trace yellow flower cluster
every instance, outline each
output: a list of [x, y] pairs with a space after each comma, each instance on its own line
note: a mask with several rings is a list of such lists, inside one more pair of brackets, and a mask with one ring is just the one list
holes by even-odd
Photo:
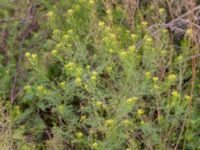
[[97, 101], [95, 105], [98, 107], [100, 107], [104, 104], [100, 101]]
[[82, 139], [84, 135], [82, 132], [78, 132], [77, 131], [76, 136], [78, 139]]
[[47, 15], [50, 19], [51, 18], [54, 16], [54, 13], [55, 12], [51, 11], [47, 13]]
[[193, 35], [193, 31], [192, 28], [188, 28], [186, 31], [186, 33], [188, 36], [192, 36]]
[[92, 81], [96, 81], [97, 80], [97, 76], [99, 74], [95, 71], [92, 71], [91, 79]]
[[76, 87], [77, 86], [81, 86], [82, 85], [82, 81], [80, 77], [76, 77], [75, 82]]
[[137, 98], [138, 97], [130, 97], [132, 98], [128, 98], [126, 101], [127, 104], [134, 104], [136, 102]]
[[151, 36], [146, 35], [144, 38], [146, 44], [152, 44], [153, 42], [153, 40]]
[[186, 95], [185, 98], [188, 102], [192, 99], [192, 97], [188, 95]]
[[137, 38], [137, 35], [135, 34], [131, 34], [131, 39], [135, 42]]
[[97, 149], [98, 148], [98, 144], [99, 143], [96, 142], [92, 143], [92, 147], [93, 149]]
[[57, 57], [58, 51], [56, 50], [52, 50], [51, 53], [51, 55], [55, 57], [56, 55]]
[[165, 9], [163, 8], [159, 8], [159, 12], [162, 16], [165, 12]]
[[148, 22], [144, 21], [142, 23], [142, 27], [145, 28], [148, 26]]
[[105, 125], [108, 126], [110, 126], [114, 124], [114, 120], [113, 119], [109, 119], [105, 121]]
[[120, 52], [120, 57], [123, 59], [127, 58], [128, 54], [128, 52], [127, 51], [124, 51]]
[[146, 72], [145, 75], [145, 77], [149, 79], [150, 77], [151, 79], [151, 72]]
[[76, 76], [79, 77], [81, 76], [83, 72], [83, 68], [79, 67], [76, 67], [76, 71], [75, 69], [76, 73]]
[[85, 121], [87, 117], [85, 116], [87, 115], [82, 115], [80, 118], [81, 123], [82, 122]]
[[30, 85], [26, 85], [24, 88], [25, 92], [30, 92], [31, 90], [31, 86]]
[[94, 5], [95, 3], [95, 1], [93, 0], [89, 0], [89, 2], [87, 2], [91, 5]]
[[107, 9], [106, 12], [107, 15], [109, 20], [112, 20], [113, 18], [112, 14], [112, 10], [111, 9]]
[[173, 91], [172, 92], [172, 96], [175, 98], [180, 98], [180, 94], [175, 90]]
[[74, 14], [74, 10], [73, 9], [69, 9], [67, 12], [68, 17], [69, 16], [72, 16]]
[[65, 64], [65, 66], [64, 66], [66, 70], [72, 71], [76, 66], [75, 63], [71, 62], [67, 63], [69, 64]]
[[113, 69], [112, 66], [108, 66], [104, 69], [109, 73], [111, 73]]
[[63, 114], [63, 113], [65, 109], [64, 105], [63, 104], [59, 104], [61, 105], [58, 105], [57, 110], [58, 108], [59, 113]]
[[153, 77], [153, 81], [156, 82], [158, 81], [158, 77]]
[[160, 87], [156, 84], [153, 85], [154, 90], [156, 90], [156, 91], [160, 89]]
[[183, 61], [183, 56], [181, 55], [180, 54], [177, 58], [177, 59], [179, 62]]
[[98, 23], [98, 27], [102, 29], [105, 27], [105, 23], [103, 21], [99, 21]]
[[37, 60], [38, 57], [37, 54], [32, 53], [34, 54], [29, 53], [31, 52], [26, 52], [25, 55], [25, 57], [31, 61], [33, 61]]
[[134, 53], [136, 48], [134, 44], [133, 46], [131, 46], [127, 49], [132, 53]]
[[138, 116], [140, 116], [144, 115], [144, 110], [142, 109], [138, 109], [137, 112]]
[[161, 54], [163, 57], [167, 55], [167, 51], [165, 50], [161, 50]]
[[42, 94], [46, 94], [47, 92], [44, 86], [40, 85], [39, 86], [38, 85], [36, 89], [38, 93]]
[[16, 115], [17, 116], [21, 114], [21, 111], [19, 106], [15, 106], [14, 108]]
[[126, 126], [128, 126], [130, 124], [130, 120], [126, 119], [125, 119], [121, 122]]
[[63, 88], [64, 88], [66, 84], [67, 83], [63, 81], [59, 83], [60, 87]]
[[168, 78], [168, 81], [172, 82], [176, 81], [176, 77], [177, 78], [175, 74], [169, 74], [167, 78]]

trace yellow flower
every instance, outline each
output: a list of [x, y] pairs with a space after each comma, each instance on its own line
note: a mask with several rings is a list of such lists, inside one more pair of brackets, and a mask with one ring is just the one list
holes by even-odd
[[84, 70], [80, 67], [79, 66], [76, 70], [76, 76], [81, 76], [83, 71]]
[[105, 24], [103, 21], [99, 21], [98, 24], [99, 27], [102, 28], [106, 25]]
[[88, 91], [89, 91], [89, 88], [87, 84], [85, 84], [84, 87], [85, 90]]
[[51, 18], [53, 17], [54, 13], [55, 12], [51, 11], [47, 13], [47, 16]]
[[84, 134], [81, 132], [77, 132], [76, 135], [77, 138], [79, 139], [83, 138]]
[[33, 60], [36, 60], [37, 58], [37, 54], [32, 54], [31, 56]]
[[66, 84], [63, 80], [60, 84], [60, 87], [63, 88], [64, 88]]
[[59, 106], [58, 104], [58, 108], [57, 106], [59, 113], [63, 114], [62, 113], [64, 112], [65, 108], [66, 107], [62, 104], [60, 104]]
[[44, 86], [37, 86], [37, 91], [41, 91], [40, 92], [44, 91]]
[[87, 64], [86, 69], [90, 70], [91, 66], [89, 64], [88, 66]]
[[51, 53], [52, 56], [56, 56], [57, 54], [57, 50], [52, 50]]
[[71, 35], [75, 32], [71, 29], [70, 29], [66, 32], [70, 35]]
[[95, 1], [94, 3], [94, 0], [89, 0], [89, 4], [92, 5], [94, 5]]
[[18, 106], [15, 107], [16, 115], [20, 115], [21, 114], [20, 107]]
[[190, 28], [186, 30], [186, 34], [190, 36], [192, 36], [193, 32], [192, 28]]
[[63, 37], [64, 40], [68, 41], [70, 38], [71, 37], [67, 34], [66, 33]]
[[56, 29], [54, 30], [53, 31], [53, 35], [57, 35], [61, 33], [61, 31], [57, 29]]
[[168, 31], [167, 29], [162, 29], [162, 33], [166, 34]]
[[177, 59], [180, 63], [183, 59], [183, 56], [181, 55], [177, 57]]
[[91, 80], [96, 81], [97, 77], [96, 79], [96, 76], [91, 76]]
[[78, 11], [80, 10], [80, 5], [76, 4], [78, 5], [75, 5], [75, 10]]
[[93, 150], [94, 149], [97, 149], [98, 145], [97, 141], [96, 143], [95, 141], [92, 145]]
[[67, 47], [71, 49], [72, 45], [73, 44], [67, 43]]
[[185, 98], [188, 102], [192, 99], [192, 97], [188, 95], [186, 95]]
[[71, 70], [75, 67], [75, 64], [73, 62], [69, 62], [69, 63], [65, 65], [65, 69], [68, 70], [72, 71]]
[[26, 85], [24, 88], [25, 91], [27, 92], [31, 90], [31, 86], [30, 85]]
[[81, 86], [82, 85], [82, 81], [80, 77], [78, 77], [75, 79], [75, 83], [77, 86]]
[[159, 8], [159, 12], [161, 15], [165, 13], [165, 9], [163, 8]]
[[176, 75], [174, 74], [170, 74], [168, 75], [168, 79], [171, 83], [172, 82], [176, 81]]
[[156, 82], [158, 81], [158, 77], [153, 77], [153, 81]]
[[126, 126], [127, 126], [131, 123], [130, 122], [128, 119], [124, 119], [126, 120], [123, 120], [123, 124]]
[[104, 104], [100, 101], [97, 101], [96, 104], [97, 107], [100, 107]]
[[96, 71], [92, 71], [92, 75], [97, 76], [98, 73]]
[[172, 96], [175, 98], [179, 98], [180, 96], [180, 94], [175, 90], [173, 91], [172, 92]]
[[68, 15], [71, 16], [73, 15], [74, 11], [73, 9], [69, 9], [67, 12]]
[[106, 69], [106, 71], [110, 73], [112, 70], [112, 66], [107, 66]]
[[127, 104], [131, 104], [135, 103], [135, 102], [137, 99], [137, 97], [131, 97], [133, 98], [129, 98], [126, 100]]
[[109, 9], [105, 11], [107, 12], [106, 13], [109, 15], [111, 15], [112, 11], [113, 10]]
[[106, 120], [105, 124], [106, 126], [110, 126], [113, 125], [114, 121], [113, 119], [110, 119]]
[[144, 110], [142, 109], [138, 109], [137, 112], [138, 116], [142, 116], [144, 114]]
[[135, 41], [137, 36], [136, 34], [131, 34], [131, 37], [133, 41]]
[[82, 122], [86, 120], [86, 116], [84, 115], [80, 117], [80, 121], [82, 121]]
[[142, 25], [145, 29], [148, 25], [148, 22], [144, 21], [143, 20]]
[[107, 51], [111, 54], [115, 53], [113, 52], [115, 51], [111, 48]]
[[151, 44], [153, 41], [152, 37], [151, 37], [147, 35], [143, 38], [146, 40], [144, 41], [148, 43], [146, 44]]
[[135, 50], [135, 45], [131, 46], [128, 48], [129, 51], [133, 53]]
[[146, 78], [150, 78], [151, 76], [151, 72], [146, 72], [145, 75]]
[[111, 34], [109, 35], [111, 39], [115, 39], [116, 37], [117, 36], [113, 33], [109, 33]]
[[28, 52], [26, 52], [25, 55], [25, 57], [30, 58], [31, 54]]
[[156, 84], [152, 87], [156, 90], [159, 90], [160, 87]]
[[142, 119], [140, 122], [141, 125], [145, 125], [145, 123]]
[[120, 52], [121, 59], [122, 58], [124, 58], [128, 56], [128, 53], [124, 51]]
[[167, 52], [166, 50], [161, 50], [161, 54], [162, 56], [166, 56]]
[[96, 81], [97, 77], [97, 74], [99, 74], [95, 71], [92, 72], [91, 80]]

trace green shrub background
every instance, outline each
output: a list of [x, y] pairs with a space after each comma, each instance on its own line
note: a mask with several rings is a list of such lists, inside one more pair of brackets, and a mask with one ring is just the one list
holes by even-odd
[[[170, 10], [163, 0], [141, 1], [137, 6], [133, 1], [83, 0], [38, 0], [28, 1], [22, 0], [16, 1], [0, 0], [0, 7], [0, 63], [0, 150], [44, 150], [87, 150], [91, 149], [104, 150], [140, 150], [144, 149], [155, 150], [185, 149], [190, 150], [200, 149], [200, 78], [199, 45], [196, 34], [198, 30], [190, 24], [184, 28], [184, 33], [179, 41], [175, 43], [175, 33], [163, 25], [179, 16], [170, 14], [177, 9]], [[197, 6], [184, 5], [183, 1], [175, 6], [180, 7], [184, 6], [189, 10]], [[161, 24], [157, 29], [151, 26]]]

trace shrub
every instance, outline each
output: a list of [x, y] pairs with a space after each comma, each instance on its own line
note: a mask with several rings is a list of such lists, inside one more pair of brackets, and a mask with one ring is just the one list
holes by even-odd
[[[154, 6], [154, 2], [147, 4], [141, 2], [133, 16], [134, 22], [129, 24], [131, 14], [121, 1], [106, 2], [99, 0], [70, 0], [66, 1], [62, 0], [57, 2], [51, 1], [42, 1], [30, 2], [30, 8], [28, 14], [33, 20], [25, 20], [24, 25], [18, 21], [12, 25], [6, 22], [0, 27], [4, 32], [9, 29], [10, 37], [4, 39], [4, 47], [8, 51], [1, 54], [0, 61], [7, 63], [0, 66], [1, 85], [0, 89], [2, 118], [0, 124], [0, 131], [3, 138], [2, 145], [10, 145], [6, 149], [77, 149], [106, 149], [111, 150], [124, 149], [128, 150], [133, 149], [198, 149], [200, 144], [199, 131], [200, 124], [199, 117], [199, 93], [200, 87], [199, 80], [199, 47], [192, 37], [194, 30], [187, 28], [177, 50], [172, 40], [171, 26], [165, 29], [168, 14], [165, 10], [161, 1]], [[17, 15], [23, 17], [25, 13], [26, 4], [2, 1], [4, 9], [0, 11], [0, 15], [5, 18]], [[162, 26], [153, 32], [152, 27], [158, 23]], [[15, 12], [18, 8], [22, 8], [19, 13]], [[154, 8], [160, 8], [158, 13]]]

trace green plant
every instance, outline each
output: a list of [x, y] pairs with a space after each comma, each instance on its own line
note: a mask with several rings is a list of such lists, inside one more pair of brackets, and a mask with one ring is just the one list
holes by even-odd
[[[121, 1], [106, 2], [99, 0], [70, 0], [66, 1], [62, 0], [57, 2], [44, 0], [28, 3], [33, 10], [28, 16], [34, 18], [26, 22], [24, 26], [18, 22], [12, 25], [5, 23], [5, 28], [1, 25], [2, 30], [12, 29], [13, 32], [5, 44], [8, 48], [8, 54], [4, 53], [0, 58], [1, 62], [7, 57], [6, 65], [0, 65], [1, 84], [0, 93], [2, 105], [0, 109], [6, 121], [0, 120], [0, 126], [9, 126], [0, 132], [5, 141], [10, 143], [10, 147], [4, 149], [48, 149], [71, 149], [79, 150], [96, 149], [100, 150], [143, 149], [198, 149], [200, 143], [199, 138], [199, 93], [200, 87], [199, 80], [199, 56], [198, 44], [194, 43], [193, 35], [194, 29], [188, 28], [180, 44], [179, 51], [174, 47], [170, 32], [164, 27], [171, 24], [165, 24], [167, 13], [160, 2], [154, 6], [155, 1], [140, 5], [134, 15], [134, 24], [130, 23], [130, 13]], [[24, 16], [26, 4], [21, 5], [19, 1], [15, 7], [13, 3], [2, 2], [6, 6], [0, 12], [7, 16], [12, 16], [11, 9], [24, 8], [18, 13]], [[152, 26], [158, 23], [162, 26], [154, 32]], [[159, 9], [159, 13], [155, 11], [154, 7]], [[18, 46], [20, 51], [14, 51]]]

